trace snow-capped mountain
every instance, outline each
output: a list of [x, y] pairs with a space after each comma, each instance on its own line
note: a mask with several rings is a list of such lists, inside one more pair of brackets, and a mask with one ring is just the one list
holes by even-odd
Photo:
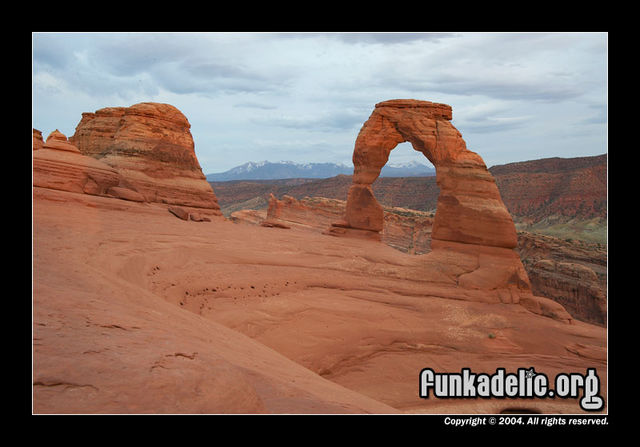
[[[205, 178], [209, 181], [256, 180], [268, 180], [294, 178], [327, 178], [339, 175], [353, 175], [353, 167], [344, 164], [328, 163], [309, 163], [301, 164], [290, 161], [273, 162], [262, 161], [260, 162], [248, 162], [224, 172], [207, 174]], [[435, 175], [435, 168], [413, 161], [405, 164], [389, 164], [382, 168], [381, 177], [400, 177], [431, 176]]]
[[387, 163], [382, 169], [380, 177], [426, 177], [435, 176], [436, 171], [434, 167], [414, 161], [406, 163], [397, 163], [399, 164]]

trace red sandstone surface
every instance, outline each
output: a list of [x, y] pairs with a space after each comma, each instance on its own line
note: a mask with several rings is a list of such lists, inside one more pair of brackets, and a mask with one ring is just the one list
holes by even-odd
[[[341, 200], [318, 197], [305, 197], [301, 201], [287, 195], [279, 200], [271, 193], [268, 210], [241, 210], [231, 213], [230, 218], [236, 223], [262, 224], [266, 220], [271, 224], [278, 222], [289, 227], [294, 227], [310, 229], [323, 233], [330, 225], [345, 214], [346, 202]], [[383, 243], [407, 253], [414, 254], [424, 254], [431, 251], [431, 234], [433, 223], [433, 214], [419, 211], [400, 208], [383, 207], [384, 215], [383, 229], [381, 233], [381, 239]]]
[[466, 366], [477, 372], [533, 366], [551, 377], [560, 372], [582, 372], [596, 366], [606, 398], [606, 329], [576, 321], [571, 324], [533, 313], [520, 305], [478, 301], [482, 291], [465, 290], [435, 279], [423, 257], [409, 255], [369, 240], [337, 238], [297, 228], [286, 230], [234, 224], [221, 219], [199, 223], [177, 219], [162, 206], [40, 188], [34, 188], [34, 412], [39, 413], [163, 413], [288, 413], [499, 412], [514, 407], [546, 412], [582, 412], [574, 399], [503, 400], [465, 400], [420, 399], [417, 394], [419, 371], [425, 367], [455, 372]]
[[[113, 110], [83, 118], [82, 129], [98, 118], [106, 120], [82, 138], [97, 145], [115, 126], [126, 135], [143, 135], [143, 146], [123, 144], [124, 160], [108, 144], [92, 155], [111, 164], [120, 184], [145, 196], [145, 201], [128, 200], [108, 193], [55, 187], [56, 171], [64, 176], [86, 156], [72, 150], [73, 143], [86, 148], [76, 137], [70, 142], [58, 136], [33, 154], [51, 151], [55, 161], [67, 153], [77, 157], [57, 171], [43, 162], [46, 182], [33, 185], [33, 408], [35, 413], [493, 413], [516, 410], [549, 413], [582, 413], [577, 399], [421, 399], [418, 394], [419, 372], [426, 367], [442, 372], [458, 372], [466, 366], [475, 373], [534, 368], [552, 378], [559, 373], [583, 373], [594, 367], [601, 381], [600, 394], [607, 403], [607, 344], [605, 328], [574, 320], [559, 303], [532, 294], [529, 280], [516, 251], [514, 239], [493, 181], [477, 154], [465, 152], [456, 129], [437, 123], [451, 118], [446, 105], [429, 105], [429, 117], [413, 122], [435, 121], [436, 138], [423, 140], [434, 159], [445, 167], [442, 189], [451, 200], [444, 222], [459, 211], [464, 217], [454, 233], [446, 229], [433, 236], [430, 254], [409, 255], [368, 237], [335, 237], [299, 226], [238, 225], [219, 216], [203, 220], [192, 202], [164, 204], [149, 199], [148, 190], [168, 191], [163, 176], [154, 181], [137, 174], [183, 172], [184, 144], [165, 145], [149, 135], [149, 119], [156, 120], [158, 107], [144, 105], [127, 119], [127, 111]], [[365, 222], [369, 234], [383, 228], [384, 211], [365, 195], [376, 169], [366, 164], [369, 156], [361, 154], [365, 163], [359, 163], [356, 206], [342, 228], [349, 230], [354, 222]], [[391, 119], [386, 113], [411, 115], [425, 103], [403, 100], [377, 106], [380, 115], [371, 124]], [[496, 225], [471, 228], [469, 218], [478, 212]], [[183, 155], [157, 160], [158, 145]], [[276, 225], [284, 214], [274, 201], [270, 218]], [[185, 123], [179, 117], [164, 124], [171, 132]], [[465, 198], [481, 194], [480, 212]], [[384, 133], [402, 132], [401, 126], [382, 127]], [[189, 187], [171, 196], [181, 201]], [[76, 175], [62, 183], [76, 185]], [[165, 132], [159, 124], [152, 133]]]
[[64, 135], [57, 130], [51, 133], [43, 144], [34, 129], [33, 158], [33, 185], [36, 186], [88, 194], [105, 195], [109, 193], [110, 188], [115, 187], [121, 183], [121, 176], [115, 169], [91, 157], [81, 154], [77, 147], [70, 143]]
[[[516, 248], [531, 283], [531, 289], [534, 295], [550, 298], [563, 305], [574, 318], [600, 325], [607, 325], [607, 256], [606, 247], [576, 240], [568, 241], [544, 235], [520, 231]], [[231, 214], [232, 220], [239, 223], [262, 224], [268, 217], [271, 227], [277, 221], [281, 226], [303, 228], [324, 232], [329, 224], [345, 214], [346, 201], [316, 197], [306, 197], [301, 200], [285, 195], [281, 200], [272, 195], [267, 210], [240, 210]], [[381, 237], [382, 242], [401, 251], [412, 254], [425, 254], [431, 252], [431, 236], [433, 224], [433, 214], [409, 209], [384, 207], [384, 221]]]
[[196, 156], [194, 143], [187, 118], [176, 108], [168, 104], [152, 103], [140, 103], [129, 107], [107, 107], [92, 113], [83, 113], [74, 135], [68, 139], [84, 154], [95, 158], [114, 168], [119, 172], [130, 189], [137, 191], [148, 201], [208, 209], [216, 211], [220, 209], [212, 187], [207, 183]]

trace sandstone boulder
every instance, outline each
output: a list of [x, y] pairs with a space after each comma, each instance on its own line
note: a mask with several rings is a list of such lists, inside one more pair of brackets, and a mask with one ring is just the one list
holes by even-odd
[[195, 212], [189, 214], [189, 218], [191, 221], [200, 222], [209, 222], [212, 220], [211, 219], [197, 212]]
[[189, 220], [189, 212], [182, 208], [177, 206], [171, 206], [167, 208], [169, 212], [174, 215], [180, 219], [187, 221]]
[[219, 211], [217, 199], [211, 186], [206, 180], [195, 154], [195, 148], [188, 120], [177, 108], [168, 104], [146, 102], [127, 107], [109, 107], [100, 109], [93, 113], [83, 113], [82, 118], [70, 140], [76, 145], [83, 154], [96, 158], [114, 168], [122, 175], [123, 179], [145, 197], [147, 201], [202, 208]]
[[573, 322], [573, 318], [560, 303], [547, 298], [531, 295], [521, 297], [520, 304], [528, 310], [534, 313], [549, 317], [560, 321], [564, 321], [569, 323]]

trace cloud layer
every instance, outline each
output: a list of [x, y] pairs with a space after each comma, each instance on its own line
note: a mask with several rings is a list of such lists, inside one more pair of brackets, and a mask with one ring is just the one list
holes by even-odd
[[[146, 101], [167, 102], [179, 108], [191, 122], [197, 154], [206, 173], [222, 171], [251, 160], [281, 160], [349, 163], [357, 133], [377, 102], [395, 98], [415, 98], [450, 104], [453, 108], [454, 124], [462, 133], [469, 148], [481, 154], [488, 165], [553, 156], [595, 155], [606, 152], [607, 54], [607, 34], [600, 33], [264, 33], [34, 33], [33, 38], [33, 126], [47, 135], [56, 128], [71, 136], [83, 112]], [[403, 147], [392, 153], [395, 161], [420, 159], [421, 155]]]

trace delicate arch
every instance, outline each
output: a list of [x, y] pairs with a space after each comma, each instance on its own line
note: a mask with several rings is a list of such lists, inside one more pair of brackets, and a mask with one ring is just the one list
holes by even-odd
[[436, 170], [436, 179], [440, 191], [431, 239], [510, 248], [514, 248], [518, 244], [514, 223], [502, 201], [494, 180], [479, 155], [467, 149], [461, 134], [451, 123], [452, 114], [450, 106], [427, 101], [407, 100], [392, 100], [376, 104], [375, 109], [360, 131], [356, 141], [353, 156], [354, 169], [353, 182], [348, 194], [345, 221], [339, 225], [349, 228], [377, 233], [383, 229], [383, 210], [375, 198], [371, 186], [388, 160], [390, 152], [400, 143], [408, 141], [432, 163]]

